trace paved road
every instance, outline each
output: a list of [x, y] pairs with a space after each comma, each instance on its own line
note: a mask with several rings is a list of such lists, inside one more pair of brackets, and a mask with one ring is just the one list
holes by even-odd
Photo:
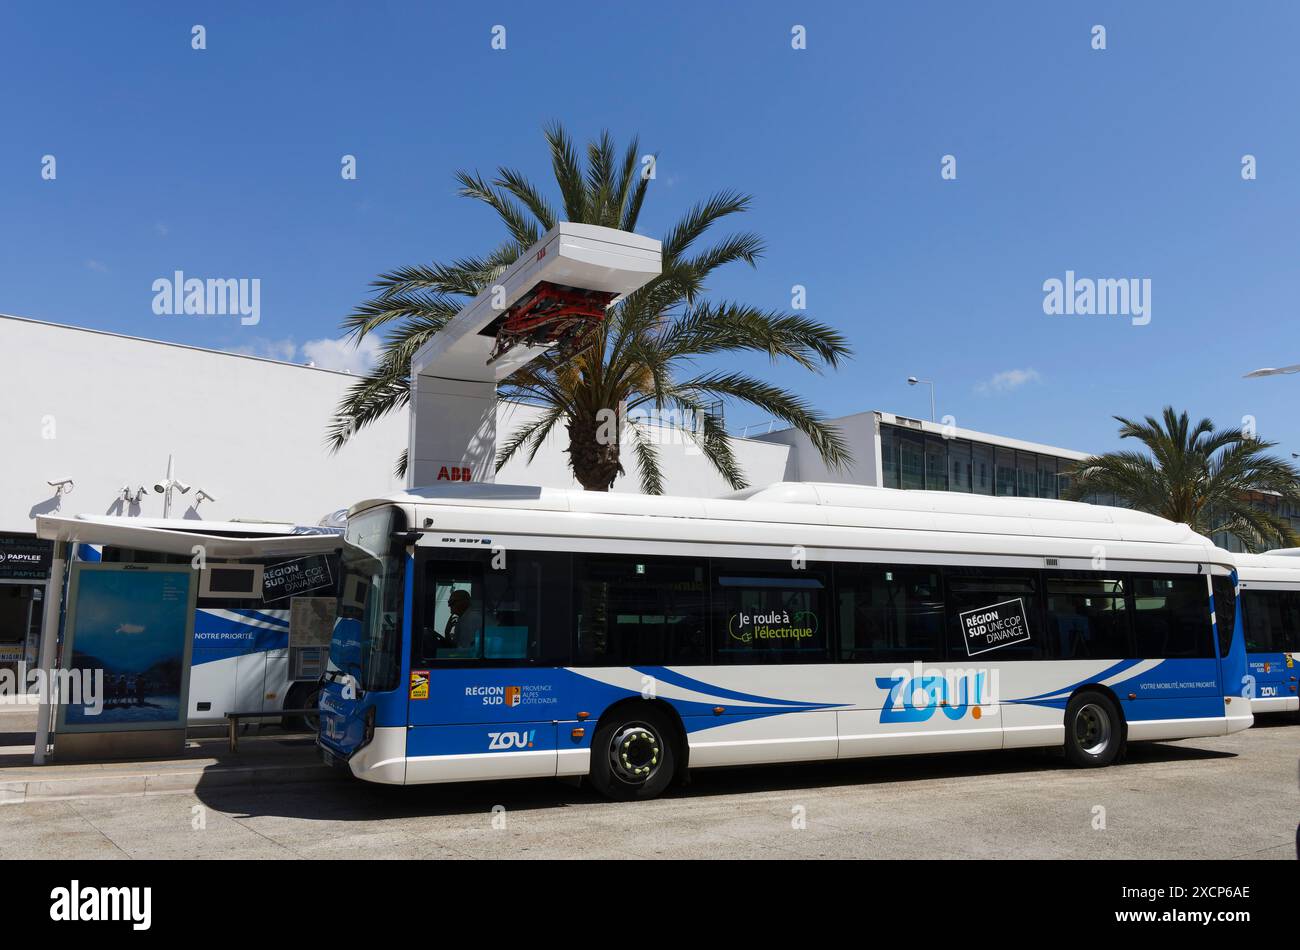
[[794, 857], [1295, 858], [1294, 838], [1300, 807], [1297, 777], [1300, 725], [1291, 720], [1228, 737], [1136, 746], [1123, 766], [1094, 771], [1068, 770], [1057, 757], [1041, 752], [973, 753], [926, 759], [907, 758], [695, 773], [693, 784], [660, 801], [630, 805], [603, 802], [584, 789], [543, 781], [393, 789], [348, 782], [247, 789], [198, 789], [197, 793], [0, 806], [0, 853], [8, 857], [188, 858], [389, 857], [428, 858], [552, 857]]

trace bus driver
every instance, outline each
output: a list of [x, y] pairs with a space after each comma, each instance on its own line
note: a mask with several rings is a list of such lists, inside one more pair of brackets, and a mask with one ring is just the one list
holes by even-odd
[[477, 656], [479, 639], [482, 627], [482, 620], [480, 612], [472, 606], [472, 600], [469, 592], [462, 589], [456, 589], [451, 592], [447, 603], [451, 614], [447, 621], [444, 631], [438, 638], [438, 649], [451, 649], [473, 656]]

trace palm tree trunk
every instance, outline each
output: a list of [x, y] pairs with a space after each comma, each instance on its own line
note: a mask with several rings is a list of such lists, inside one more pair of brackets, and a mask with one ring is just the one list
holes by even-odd
[[609, 491], [620, 471], [619, 443], [615, 441], [610, 444], [603, 444], [600, 435], [600, 426], [594, 416], [585, 414], [571, 418], [568, 424], [570, 464], [575, 477], [586, 491]]

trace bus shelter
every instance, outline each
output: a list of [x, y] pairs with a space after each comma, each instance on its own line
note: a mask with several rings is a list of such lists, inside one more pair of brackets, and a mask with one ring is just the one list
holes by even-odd
[[128, 758], [175, 754], [183, 747], [188, 726], [198, 720], [220, 721], [230, 707], [257, 701], [288, 709], [320, 677], [327, 654], [343, 528], [337, 525], [124, 518], [86, 515], [37, 517], [37, 536], [54, 543], [45, 631], [34, 676], [40, 690], [34, 762], [44, 763], [52, 745], [58, 759]]

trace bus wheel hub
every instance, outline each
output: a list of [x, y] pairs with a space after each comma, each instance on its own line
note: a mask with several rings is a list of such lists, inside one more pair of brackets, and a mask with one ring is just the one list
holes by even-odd
[[660, 739], [652, 730], [641, 724], [628, 724], [618, 730], [612, 739], [610, 751], [610, 759], [614, 770], [623, 780], [633, 784], [643, 784], [655, 773], [662, 759]]

